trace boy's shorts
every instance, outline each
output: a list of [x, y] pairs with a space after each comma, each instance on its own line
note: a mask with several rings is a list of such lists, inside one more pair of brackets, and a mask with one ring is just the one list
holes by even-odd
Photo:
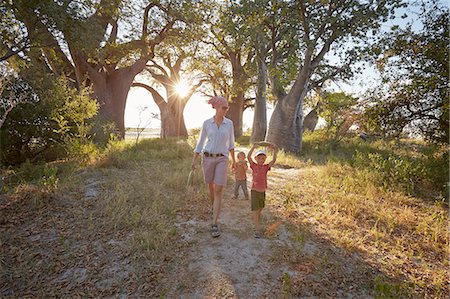
[[251, 190], [251, 210], [254, 211], [261, 209], [265, 207], [265, 192], [261, 192], [253, 190]]
[[204, 179], [205, 183], [208, 184], [213, 182], [214, 184], [219, 185], [225, 186], [227, 184], [228, 164], [228, 157], [224, 156], [216, 157], [208, 157], [204, 156], [202, 163]]

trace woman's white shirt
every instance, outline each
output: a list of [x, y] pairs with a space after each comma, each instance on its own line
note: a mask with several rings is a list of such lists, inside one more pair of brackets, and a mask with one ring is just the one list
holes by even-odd
[[[207, 152], [212, 154], [216, 154], [220, 153], [227, 157], [230, 150], [234, 149], [234, 142], [235, 144], [233, 123], [229, 118], [224, 118], [219, 127], [214, 120], [214, 116], [212, 118], [205, 120], [202, 127], [199, 140], [198, 141], [195, 150], [196, 153]], [[206, 141], [206, 145], [204, 145]]]

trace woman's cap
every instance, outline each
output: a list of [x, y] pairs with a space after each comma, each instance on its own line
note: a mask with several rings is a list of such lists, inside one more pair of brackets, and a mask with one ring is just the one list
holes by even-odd
[[267, 156], [266, 152], [263, 150], [259, 150], [255, 153], [255, 157], [260, 156], [258, 155], [263, 155]]

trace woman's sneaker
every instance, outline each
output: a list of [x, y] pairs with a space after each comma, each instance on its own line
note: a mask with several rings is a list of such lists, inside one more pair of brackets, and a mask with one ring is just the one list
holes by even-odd
[[211, 236], [215, 238], [220, 236], [220, 232], [217, 224], [213, 224], [211, 227]]
[[263, 236], [262, 232], [259, 230], [254, 230], [254, 237], [260, 239], [258, 238], [262, 238]]

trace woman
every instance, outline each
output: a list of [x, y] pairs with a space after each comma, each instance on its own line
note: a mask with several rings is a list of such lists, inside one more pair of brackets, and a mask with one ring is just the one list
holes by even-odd
[[208, 184], [211, 202], [213, 209], [213, 216], [211, 230], [212, 237], [216, 237], [220, 236], [220, 231], [218, 225], [218, 220], [221, 207], [223, 189], [227, 182], [228, 164], [228, 154], [231, 153], [232, 161], [232, 168], [235, 164], [234, 145], [234, 135], [233, 122], [225, 116], [229, 108], [227, 100], [223, 97], [219, 96], [214, 96], [208, 102], [216, 111], [214, 117], [206, 120], [203, 124], [198, 142], [194, 152], [192, 163], [192, 169], [195, 169], [197, 160], [201, 153], [203, 154], [203, 172], [205, 183]]

